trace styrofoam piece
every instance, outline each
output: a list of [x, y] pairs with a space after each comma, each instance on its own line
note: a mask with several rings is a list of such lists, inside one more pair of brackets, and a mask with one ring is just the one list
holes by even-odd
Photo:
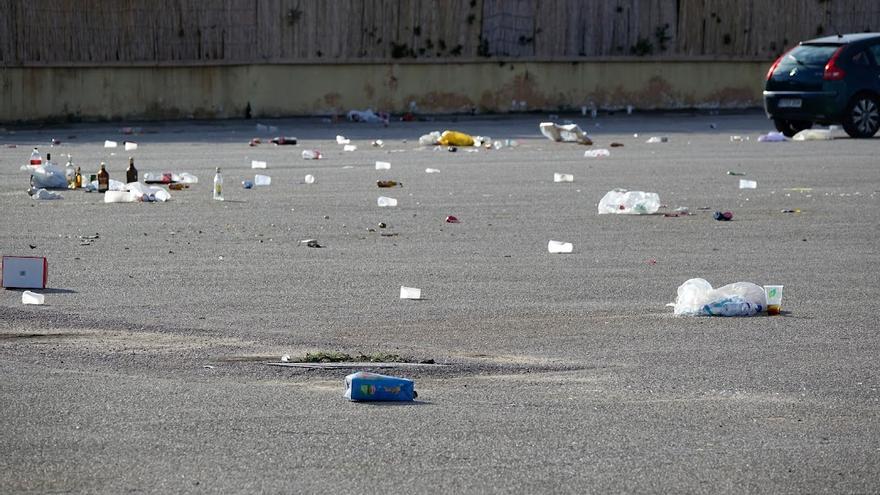
[[138, 144], [133, 142], [124, 142], [124, 147], [125, 151], [128, 151], [137, 150], [138, 146]]
[[342, 145], [346, 145], [350, 143], [350, 139], [348, 139], [341, 135], [337, 135], [336, 138], [337, 143]]
[[388, 170], [392, 167], [391, 166], [390, 162], [380, 161], [376, 161], [375, 164], [375, 169], [378, 170]]
[[40, 305], [44, 304], [45, 299], [43, 294], [36, 293], [29, 291], [24, 291], [22, 294], [22, 304], [31, 305]]
[[586, 150], [584, 153], [584, 157], [591, 158], [609, 157], [611, 154], [608, 149], [601, 148], [599, 149]]
[[105, 139], [104, 148], [115, 148], [117, 147], [117, 143], [116, 141], [106, 140]]
[[271, 183], [271, 177], [269, 176], [257, 174], [254, 177], [254, 184], [257, 186], [269, 186]]
[[560, 183], [561, 182], [573, 182], [574, 177], [572, 174], [558, 173], [554, 173], [554, 182]]
[[742, 189], [756, 189], [757, 187], [757, 182], [755, 181], [750, 180], [740, 179], [739, 184], [739, 188]]
[[553, 254], [568, 253], [573, 253], [573, 244], [571, 243], [551, 240], [548, 243], [548, 252]]
[[401, 286], [400, 289], [400, 299], [421, 299], [421, 288], [416, 288]]
[[382, 196], [377, 199], [377, 205], [380, 207], [395, 207], [398, 203], [398, 199]]
[[344, 146], [343, 149], [346, 152], [352, 152], [357, 150], [357, 146], [355, 145], [348, 144]]
[[252, 160], [251, 165], [252, 169], [268, 169], [267, 162], [265, 161]]
[[440, 171], [439, 169], [431, 168], [426, 168], [425, 171], [425, 173], [431, 174], [440, 173]]

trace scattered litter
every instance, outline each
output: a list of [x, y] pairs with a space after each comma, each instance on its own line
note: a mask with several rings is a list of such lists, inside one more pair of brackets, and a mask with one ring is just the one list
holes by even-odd
[[715, 289], [705, 279], [695, 278], [687, 281], [677, 289], [677, 296], [674, 306], [674, 314], [686, 316], [751, 316], [765, 311], [767, 307], [767, 299], [763, 288], [750, 282], [738, 282]]
[[551, 240], [548, 243], [548, 252], [554, 254], [565, 254], [573, 252], [573, 244], [571, 243]]
[[341, 135], [337, 135], [336, 138], [336, 142], [341, 145], [350, 144], [350, 139], [347, 138]]
[[556, 142], [574, 142], [587, 145], [593, 145], [592, 140], [584, 133], [580, 127], [575, 124], [560, 125], [552, 122], [544, 122], [539, 124], [540, 132], [549, 139]]
[[668, 141], [668, 137], [664, 136], [654, 136], [650, 138], [645, 142], [648, 144], [667, 143]]
[[438, 141], [439, 144], [445, 146], [474, 146], [475, 142], [473, 137], [467, 134], [458, 131], [446, 130], [441, 135]]
[[376, 161], [375, 164], [375, 169], [378, 170], [388, 170], [392, 167], [391, 166], [390, 162], [380, 161]]
[[111, 190], [104, 193], [104, 203], [129, 203], [136, 202], [137, 200], [134, 194], [126, 191], [113, 191]]
[[783, 285], [764, 285], [763, 288], [765, 292], [767, 307], [767, 311], [768, 315], [779, 315], [781, 311], [781, 302], [783, 287]]
[[738, 135], [734, 135], [730, 136], [730, 141], [733, 142], [743, 142], [750, 139], [748, 138], [750, 137], [745, 137]]
[[21, 303], [27, 305], [43, 305], [45, 300], [44, 296], [45, 295], [29, 291], [24, 291], [22, 294]]
[[[158, 173], [150, 172], [146, 172], [144, 175], [144, 183], [149, 184], [171, 184], [175, 183], [192, 184], [198, 183], [198, 177], [186, 172], [179, 173], [165, 172]], [[111, 190], [113, 181], [111, 180]]]
[[413, 401], [417, 396], [413, 381], [408, 379], [366, 372], [359, 372], [346, 376], [344, 397], [352, 401]]
[[398, 203], [397, 199], [383, 196], [379, 196], [377, 200], [377, 205], [380, 207], [395, 207]]
[[610, 156], [610, 151], [607, 149], [601, 148], [603, 149], [596, 149], [586, 150], [584, 153], [584, 157], [591, 158], [606, 157]]
[[215, 369], [215, 367], [211, 365], [203, 365], [203, 368], [206, 369]]
[[739, 184], [739, 188], [742, 189], [756, 189], [757, 187], [757, 182], [755, 181], [740, 179]]
[[60, 193], [53, 192], [43, 188], [35, 190], [31, 197], [32, 199], [37, 200], [56, 200], [63, 199], [63, 197]]
[[282, 361], [280, 362], [289, 362], [290, 360], [290, 355], [286, 354], [282, 356], [280, 360]]
[[357, 146], [355, 145], [348, 144], [344, 146], [343, 149], [346, 152], [352, 152], [357, 150]]
[[713, 214], [713, 219], [720, 221], [731, 221], [733, 218], [733, 212], [729, 211], [723, 211], [725, 212], [717, 211]]
[[833, 139], [832, 135], [831, 130], [825, 129], [807, 129], [801, 131], [794, 135], [792, 139], [795, 141], [829, 140]]
[[127, 151], [137, 150], [138, 148], [138, 144], [133, 142], [125, 141], [123, 142], [124, 146], [124, 150]]
[[255, 186], [254, 185], [253, 181], [249, 180], [243, 180], [242, 183], [243, 188], [247, 189], [251, 189]]
[[757, 138], [758, 142], [785, 142], [787, 139], [782, 132], [769, 132], [768, 134], [762, 135]]
[[440, 173], [440, 170], [438, 169], [430, 168], [426, 168], [425, 171], [425, 173], [431, 174]]
[[271, 185], [271, 177], [269, 176], [262, 175], [256, 174], [254, 177], [254, 185], [257, 186], [267, 186]]
[[304, 180], [305, 184], [314, 184], [316, 181], [316, 179], [314, 175], [308, 174], [304, 177]]
[[377, 180], [376, 183], [378, 188], [390, 188], [399, 186], [402, 187], [402, 183], [394, 180]]
[[454, 146], [448, 146], [447, 149], [448, 152], [457, 152], [457, 148]]
[[384, 147], [384, 143], [383, 140], [379, 139], [372, 142], [371, 144], [373, 147], [377, 147], [381, 148]]
[[278, 136], [280, 137], [275, 137], [271, 139], [271, 143], [278, 145], [297, 145], [297, 137]]
[[258, 138], [252, 138], [249, 143], [250, 148], [251, 147], [254, 147], [260, 144], [261, 144], [261, 140]]
[[565, 182], [573, 182], [574, 177], [573, 174], [558, 173], [554, 173], [554, 182], [558, 183]]
[[692, 215], [687, 207], [678, 207], [673, 212], [665, 213], [663, 217], [680, 217]]
[[448, 223], [460, 223], [459, 219], [457, 217], [450, 215], [445, 218], [445, 222]]
[[25, 165], [20, 168], [31, 175], [31, 183], [34, 188], [63, 189], [67, 189], [67, 179], [65, 170], [51, 163], [46, 163], [36, 166]]
[[660, 205], [659, 195], [653, 192], [633, 191], [629, 191], [622, 189], [617, 189], [608, 192], [600, 201], [598, 205], [598, 214], [653, 214], [659, 209]]
[[624, 147], [624, 145], [623, 143], [615, 142], [611, 142], [609, 146], [613, 148], [618, 147]]
[[746, 174], [741, 172], [737, 172], [730, 170], [729, 169], [726, 173], [730, 176], [745, 176]]
[[323, 246], [319, 244], [318, 240], [316, 239], [305, 239], [300, 241], [300, 243], [306, 245], [306, 247], [313, 248], [322, 248]]
[[780, 211], [783, 213], [801, 213], [801, 210], [799, 209], [784, 209]]
[[401, 286], [400, 289], [400, 299], [421, 299], [421, 288], [416, 288]]
[[317, 150], [303, 150], [301, 157], [305, 160], [318, 160], [322, 158], [321, 152]]
[[267, 169], [267, 163], [266, 161], [262, 161], [252, 160], [251, 164], [251, 168], [254, 169]]
[[115, 148], [117, 147], [117, 143], [116, 141], [106, 140], [105, 139], [104, 148]]
[[381, 123], [388, 125], [390, 118], [387, 113], [377, 113], [370, 109], [364, 111], [352, 110], [348, 112], [347, 117], [348, 120], [353, 122], [376, 123]]
[[[171, 199], [171, 194], [161, 187], [145, 185], [137, 182], [134, 182], [127, 184], [127, 191], [134, 196], [135, 201], [150, 202], [158, 201], [159, 202], [165, 202]], [[106, 199], [106, 192], [105, 195], [105, 202], [111, 202]], [[109, 193], [114, 191], [108, 191]]]

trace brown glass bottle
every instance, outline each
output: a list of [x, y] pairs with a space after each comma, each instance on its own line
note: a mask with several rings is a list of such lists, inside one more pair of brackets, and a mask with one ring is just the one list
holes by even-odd
[[129, 157], [129, 163], [128, 167], [126, 171], [126, 183], [138, 182], [138, 172], [134, 165], [133, 157]]
[[377, 186], [380, 188], [388, 188], [395, 187], [399, 186], [402, 187], [402, 183], [397, 182], [399, 181], [391, 180], [377, 180]]
[[103, 193], [109, 190], [109, 174], [105, 167], [105, 163], [101, 161], [100, 169], [97, 175], [97, 180], [98, 184], [97, 191]]
[[74, 181], [73, 186], [74, 189], [77, 189], [82, 188], [82, 177], [80, 167], [77, 166], [76, 169]]

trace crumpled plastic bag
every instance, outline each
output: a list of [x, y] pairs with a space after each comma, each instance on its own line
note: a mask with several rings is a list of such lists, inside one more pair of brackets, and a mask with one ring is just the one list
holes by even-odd
[[162, 187], [145, 185], [139, 182], [134, 182], [127, 184], [127, 190], [134, 195], [137, 201], [151, 202], [156, 201], [163, 202], [168, 201], [171, 197], [170, 193]]
[[35, 188], [56, 189], [67, 189], [67, 178], [64, 170], [57, 166], [49, 164], [43, 164], [35, 167], [25, 165], [22, 169], [30, 173], [33, 178], [33, 185]]
[[795, 141], [829, 140], [833, 139], [831, 131], [827, 129], [808, 129], [800, 131], [791, 138]]
[[37, 200], [50, 200], [63, 199], [62, 195], [55, 192], [49, 191], [46, 189], [42, 188], [35, 191], [31, 196], [32, 199]]
[[440, 135], [439, 144], [445, 146], [474, 146], [475, 141], [473, 137], [467, 134], [458, 131], [446, 130]]
[[432, 132], [421, 136], [419, 139], [420, 146], [430, 146], [439, 144], [440, 139], [442, 134], [438, 131], [432, 131]]
[[364, 111], [352, 110], [348, 112], [347, 117], [348, 120], [354, 122], [379, 123], [388, 124], [389, 120], [388, 114], [380, 113], [375, 113], [371, 108]]
[[629, 191], [622, 189], [615, 189], [607, 193], [600, 201], [598, 205], [598, 214], [651, 214], [655, 213], [659, 210], [660, 204], [658, 193], [639, 191]]
[[750, 282], [739, 282], [726, 285], [714, 290], [709, 282], [701, 278], [694, 278], [688, 280], [678, 287], [676, 300], [674, 304], [674, 314], [684, 316], [751, 316], [766, 311], [767, 307], [765, 291], [762, 287]]
[[768, 134], [759, 136], [758, 138], [758, 142], [785, 142], [787, 139], [782, 132], [769, 132]]
[[588, 145], [593, 145], [592, 141], [582, 130], [578, 125], [574, 124], [561, 125], [550, 122], [544, 122], [539, 124], [539, 128], [542, 134], [549, 139], [556, 142], [573, 142]]
[[[111, 179], [109, 181], [109, 191], [127, 191], [127, 185], [123, 182]], [[90, 191], [97, 191], [98, 187], [98, 181], [96, 180], [86, 184], [86, 189]]]

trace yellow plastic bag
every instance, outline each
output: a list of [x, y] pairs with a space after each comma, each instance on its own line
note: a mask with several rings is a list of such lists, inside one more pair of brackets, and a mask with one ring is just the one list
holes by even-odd
[[441, 145], [448, 146], [474, 146], [474, 138], [470, 135], [455, 131], [446, 130], [441, 135], [439, 142]]

